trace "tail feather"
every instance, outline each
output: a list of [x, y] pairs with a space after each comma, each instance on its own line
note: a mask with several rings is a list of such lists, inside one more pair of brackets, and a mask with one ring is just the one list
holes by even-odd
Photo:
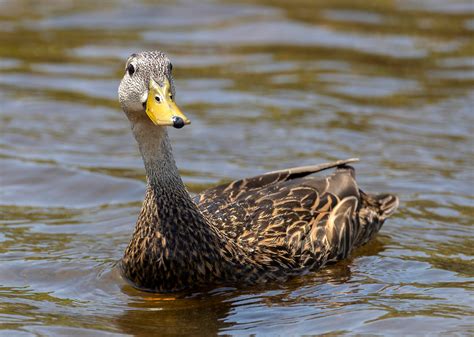
[[399, 200], [398, 197], [392, 194], [381, 194], [375, 195], [367, 194], [360, 190], [359, 190], [362, 202], [358, 213], [360, 225], [360, 231], [355, 244], [356, 247], [363, 245], [369, 241], [380, 229], [386, 219], [395, 212], [399, 204]]
[[372, 197], [376, 200], [376, 201], [378, 205], [380, 220], [384, 220], [393, 214], [398, 207], [399, 205], [399, 199], [396, 195], [390, 194], [379, 194]]

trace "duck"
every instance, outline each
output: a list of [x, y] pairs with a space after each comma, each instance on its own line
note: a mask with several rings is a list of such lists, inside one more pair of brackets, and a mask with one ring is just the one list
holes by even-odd
[[398, 196], [389, 193], [379, 194], [365, 193], [359, 188], [355, 178], [355, 170], [350, 164], [357, 162], [356, 158], [321, 164], [277, 170], [252, 177], [236, 180], [207, 189], [192, 197], [188, 192], [179, 173], [173, 155], [167, 128], [172, 127], [179, 129], [190, 124], [190, 120], [176, 104], [176, 91], [172, 74], [173, 66], [166, 54], [159, 51], [144, 51], [130, 55], [126, 61], [124, 74], [118, 89], [118, 96], [121, 107], [129, 121], [144, 164], [147, 184], [143, 203], [130, 241], [119, 264], [121, 276], [136, 288], [147, 291], [167, 293], [223, 285], [249, 285], [270, 282], [283, 282], [292, 277], [320, 269], [326, 265], [348, 258], [354, 250], [370, 241], [379, 231], [386, 219], [395, 212], [399, 204]]

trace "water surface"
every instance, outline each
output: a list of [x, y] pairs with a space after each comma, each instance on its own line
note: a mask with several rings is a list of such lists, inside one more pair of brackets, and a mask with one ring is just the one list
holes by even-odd
[[[473, 334], [473, 224], [474, 42], [474, 7], [471, 1], [251, 1], [167, 2], [157, 5], [148, 0], [133, 5], [127, 1], [59, 1], [41, 2], [8, 0], [0, 2], [0, 98], [1, 106], [0, 171], [0, 336], [81, 336], [216, 335], [243, 335], [379, 334], [390, 335], [423, 334]], [[284, 283], [239, 289], [220, 288], [193, 294], [161, 295], [135, 291], [120, 278], [115, 267], [130, 238], [145, 188], [142, 164], [127, 121], [118, 104], [116, 91], [128, 54], [147, 49], [163, 49], [173, 60], [178, 103], [194, 123], [188, 128], [170, 131], [178, 164], [189, 191], [198, 192], [217, 183], [282, 168], [360, 156], [361, 162], [356, 165], [359, 183], [366, 191], [395, 192], [401, 199], [400, 211], [384, 225], [379, 236], [348, 260]]]

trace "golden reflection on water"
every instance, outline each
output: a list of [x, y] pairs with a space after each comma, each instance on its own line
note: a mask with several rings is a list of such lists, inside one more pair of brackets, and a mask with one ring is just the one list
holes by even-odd
[[[359, 333], [404, 335], [413, 333], [472, 334], [472, 251], [473, 195], [473, 51], [474, 10], [470, 1], [247, 1], [138, 3], [81, 1], [6, 1], [0, 2], [0, 97], [1, 101], [0, 194], [0, 327], [5, 334], [44, 335], [206, 335], [294, 335]], [[242, 289], [227, 288], [207, 289], [199, 293], [153, 294], [137, 291], [121, 280], [115, 267], [130, 237], [144, 190], [142, 165], [126, 121], [117, 102], [116, 91], [126, 57], [134, 51], [158, 48], [168, 53], [174, 64], [178, 103], [193, 120], [193, 126], [171, 134], [178, 163], [189, 190], [195, 193], [220, 182], [280, 168], [351, 157], [363, 158], [357, 168], [360, 185], [369, 191], [388, 191], [398, 193], [402, 201], [400, 212], [384, 226], [378, 238], [348, 260], [288, 282]]]

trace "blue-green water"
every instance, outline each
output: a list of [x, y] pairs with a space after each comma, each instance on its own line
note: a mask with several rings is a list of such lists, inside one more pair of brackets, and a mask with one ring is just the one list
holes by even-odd
[[[283, 336], [329, 334], [406, 335], [473, 335], [473, 224], [474, 42], [474, 5], [469, 1], [268, 1], [151, 2], [104, 1], [0, 1], [0, 184], [0, 336], [235, 335]], [[395, 192], [401, 199], [400, 211], [386, 223], [377, 239], [358, 252], [349, 260], [285, 283], [241, 289], [219, 288], [206, 293], [165, 295], [138, 292], [125, 283], [114, 268], [129, 240], [144, 192], [144, 174], [141, 161], [126, 119], [118, 105], [116, 92], [127, 55], [150, 48], [165, 51], [173, 61], [178, 103], [194, 124], [171, 134], [178, 166], [190, 191], [197, 192], [216, 183], [276, 169], [359, 156], [362, 162], [356, 165], [359, 183], [366, 191]]]

